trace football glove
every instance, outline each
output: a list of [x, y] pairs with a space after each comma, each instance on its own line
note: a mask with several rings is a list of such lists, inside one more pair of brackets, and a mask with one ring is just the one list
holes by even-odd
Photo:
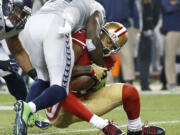
[[6, 61], [0, 60], [0, 69], [5, 70], [3, 71], [17, 72], [19, 67], [18, 66], [18, 65], [15, 59], [12, 59], [8, 60], [4, 60]]
[[107, 69], [108, 68], [101, 67], [95, 64], [93, 64], [91, 65], [92, 71], [94, 73], [91, 73], [95, 75], [94, 76], [98, 79], [96, 80], [101, 81], [102, 78], [106, 75]]

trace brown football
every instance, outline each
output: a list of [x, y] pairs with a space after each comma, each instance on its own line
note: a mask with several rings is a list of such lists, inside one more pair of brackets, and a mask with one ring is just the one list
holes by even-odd
[[90, 76], [86, 75], [81, 75], [83, 76], [74, 77], [76, 78], [71, 79], [70, 86], [71, 90], [78, 91], [85, 90], [90, 88], [95, 84], [95, 80]]

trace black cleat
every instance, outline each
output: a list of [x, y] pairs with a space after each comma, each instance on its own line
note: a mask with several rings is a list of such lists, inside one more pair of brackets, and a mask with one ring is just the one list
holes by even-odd
[[132, 132], [128, 130], [127, 135], [142, 135], [142, 131]]
[[143, 131], [133, 132], [128, 131], [127, 135], [165, 135], [165, 129], [162, 128], [157, 126], [144, 126], [143, 125], [142, 130]]
[[114, 125], [113, 123], [109, 122], [110, 123], [101, 130], [103, 131], [105, 135], [125, 135], [125, 133]]
[[157, 126], [143, 126], [142, 129], [142, 135], [165, 135], [165, 129]]

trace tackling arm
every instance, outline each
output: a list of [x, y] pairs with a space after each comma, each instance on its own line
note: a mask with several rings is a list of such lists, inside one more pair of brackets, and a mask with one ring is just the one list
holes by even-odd
[[28, 55], [22, 46], [20, 41], [17, 34], [16, 36], [15, 36], [7, 39], [6, 40], [7, 44], [10, 51], [15, 58], [18, 62], [18, 63], [23, 70], [27, 73], [32, 70], [34, 69], [31, 63]]
[[[100, 39], [99, 35], [101, 30], [100, 24], [102, 24], [102, 19], [101, 14], [97, 11], [95, 11], [90, 17], [88, 20], [86, 27], [86, 34], [87, 42], [89, 39], [91, 44], [92, 43], [95, 47], [95, 49], [89, 52], [89, 54], [94, 63], [98, 64], [96, 65], [104, 66], [103, 55], [103, 46]], [[87, 45], [88, 47], [88, 44]]]

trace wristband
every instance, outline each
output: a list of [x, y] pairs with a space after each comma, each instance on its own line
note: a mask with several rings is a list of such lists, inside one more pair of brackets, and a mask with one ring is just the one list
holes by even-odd
[[89, 52], [90, 52], [96, 49], [96, 46], [93, 44], [92, 39], [86, 39], [86, 44], [88, 51]]
[[27, 73], [28, 75], [29, 76], [34, 80], [37, 80], [37, 73], [35, 69], [32, 69]]

